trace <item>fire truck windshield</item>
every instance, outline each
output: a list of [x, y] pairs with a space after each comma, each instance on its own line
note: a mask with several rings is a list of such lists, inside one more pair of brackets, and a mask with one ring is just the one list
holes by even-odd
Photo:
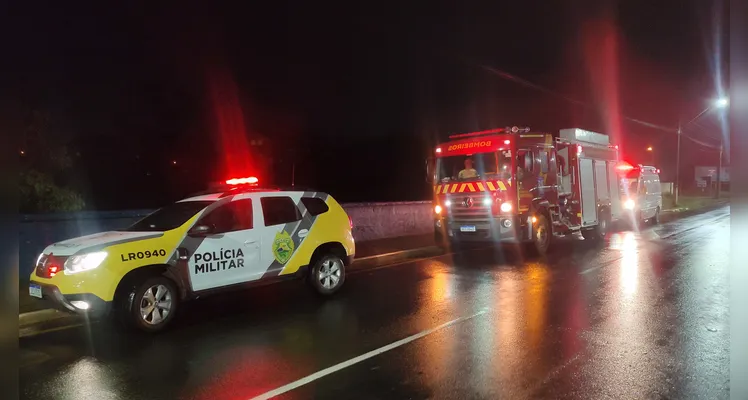
[[441, 182], [462, 181], [469, 181], [485, 179], [511, 179], [512, 175], [511, 164], [512, 166], [511, 151], [505, 150], [505, 151], [478, 153], [478, 154], [443, 157], [438, 158], [436, 164], [437, 180]]

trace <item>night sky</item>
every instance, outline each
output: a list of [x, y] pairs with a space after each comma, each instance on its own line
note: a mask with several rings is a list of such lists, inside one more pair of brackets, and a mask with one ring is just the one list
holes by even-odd
[[[393, 6], [378, 3], [334, 2], [238, 2], [234, 5], [197, 2], [140, 5], [105, 2], [54, 2], [36, 11], [33, 28], [19, 40], [29, 56], [16, 87], [21, 108], [50, 113], [49, 134], [67, 142], [76, 163], [68, 182], [85, 195], [88, 209], [146, 208], [159, 206], [205, 188], [209, 181], [256, 172], [264, 181], [289, 185], [294, 162], [296, 183], [332, 193], [339, 201], [397, 201], [429, 199], [430, 187], [425, 181], [424, 161], [435, 144], [451, 134], [518, 124], [549, 131], [575, 126], [615, 134], [630, 161], [649, 162], [645, 147], [652, 145], [665, 181], [673, 178], [675, 134], [620, 119], [624, 116], [675, 129], [680, 114], [690, 120], [717, 94], [716, 73], [726, 74], [727, 56], [715, 49], [715, 35], [725, 41], [727, 29], [714, 21], [729, 14], [718, 2], [688, 1], [548, 1], [538, 2], [481, 2], [413, 1]], [[693, 164], [716, 164], [717, 152], [684, 138], [684, 175]], [[686, 133], [711, 146], [719, 145], [718, 118], [708, 115]], [[265, 158], [253, 157], [248, 143], [263, 138]]]

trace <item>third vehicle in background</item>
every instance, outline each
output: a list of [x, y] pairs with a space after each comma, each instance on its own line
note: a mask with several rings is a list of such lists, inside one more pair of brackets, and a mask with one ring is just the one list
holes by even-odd
[[658, 169], [654, 167], [650, 166], [624, 164], [619, 167], [619, 169], [623, 175], [622, 184], [623, 207], [626, 211], [627, 217], [635, 226], [639, 226], [643, 223], [648, 222], [654, 224], [659, 223], [659, 219], [662, 206], [662, 195]]
[[450, 136], [451, 141], [439, 145], [435, 150], [435, 157], [429, 160], [429, 181], [433, 183], [434, 197], [434, 226], [437, 243], [453, 245], [468, 241], [501, 241], [533, 243], [536, 250], [542, 254], [548, 250], [554, 237], [569, 235], [579, 231], [587, 240], [599, 240], [606, 235], [611, 225], [622, 217], [618, 148], [610, 143], [608, 136], [576, 128], [560, 130], [557, 139], [551, 133], [533, 132], [528, 128], [512, 127]]

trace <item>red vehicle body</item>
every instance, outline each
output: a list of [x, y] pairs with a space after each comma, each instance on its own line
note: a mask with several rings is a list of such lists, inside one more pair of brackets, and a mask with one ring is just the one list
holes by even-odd
[[[621, 217], [620, 178], [617, 173], [618, 159], [618, 148], [609, 144], [607, 136], [574, 128], [561, 130], [557, 139], [550, 134], [514, 127], [450, 136], [453, 140], [439, 145], [429, 165], [429, 174], [433, 184], [434, 198], [434, 226], [437, 243], [454, 245], [461, 242], [486, 241], [534, 242], [538, 252], [543, 253], [547, 251], [554, 236], [562, 236], [581, 231], [585, 238], [594, 240], [603, 237], [611, 224]], [[470, 159], [473, 171], [467, 167], [466, 159]]]

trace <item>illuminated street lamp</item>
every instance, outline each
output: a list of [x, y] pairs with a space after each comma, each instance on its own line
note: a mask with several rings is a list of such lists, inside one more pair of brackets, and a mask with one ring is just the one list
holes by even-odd
[[648, 146], [646, 149], [646, 151], [650, 153], [650, 161], [652, 166], [655, 166], [655, 159], [654, 161], [655, 156], [653, 151], [653, 147], [652, 146]]
[[[680, 184], [679, 183], [680, 161], [680, 146], [682, 129], [688, 126], [713, 108], [717, 108], [721, 109], [729, 107], [729, 98], [725, 97], [722, 97], [714, 101], [714, 103], [706, 108], [685, 124], [679, 123], [677, 134], [676, 172], [675, 189], [674, 198], [675, 196], [675, 204], [678, 204]], [[719, 163], [721, 168], [723, 144], [720, 145], [720, 159]], [[719, 179], [720, 172], [718, 168], [718, 188], [720, 184]], [[719, 188], [716, 194], [719, 195]]]

